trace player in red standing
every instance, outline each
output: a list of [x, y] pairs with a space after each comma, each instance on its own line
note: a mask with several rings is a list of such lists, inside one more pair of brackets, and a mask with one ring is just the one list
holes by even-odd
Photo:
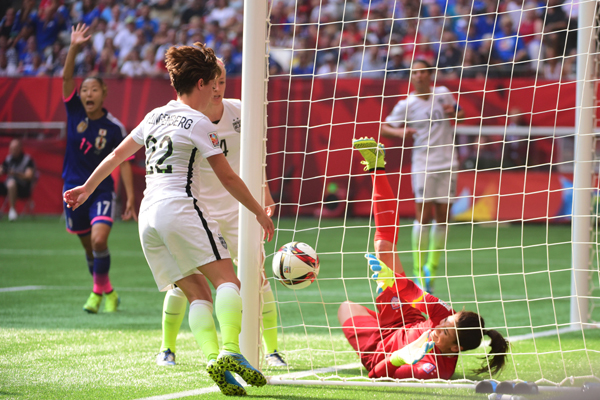
[[350, 301], [343, 302], [338, 311], [338, 318], [348, 341], [358, 353], [371, 378], [388, 377], [399, 379], [413, 378], [420, 379], [449, 379], [453, 375], [460, 352], [474, 349], [480, 346], [483, 335], [491, 337], [491, 351], [477, 374], [490, 370], [494, 375], [504, 367], [508, 343], [498, 331], [486, 330], [483, 318], [470, 310], [457, 312], [446, 303], [421, 289], [406, 277], [395, 248], [397, 239], [397, 203], [385, 173], [384, 147], [371, 138], [362, 138], [353, 142], [353, 147], [359, 150], [365, 159], [367, 171], [372, 172], [374, 188], [374, 210], [376, 227], [375, 242], [376, 257], [370, 254], [365, 255], [377, 281], [377, 312]]

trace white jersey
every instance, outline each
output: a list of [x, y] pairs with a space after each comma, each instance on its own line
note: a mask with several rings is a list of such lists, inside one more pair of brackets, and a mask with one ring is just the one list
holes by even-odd
[[448, 170], [456, 168], [458, 164], [454, 143], [454, 129], [450, 122], [450, 118], [446, 117], [443, 106], [448, 105], [456, 106], [456, 101], [447, 88], [443, 86], [433, 88], [433, 94], [426, 99], [421, 96], [417, 96], [412, 93], [405, 99], [398, 102], [391, 113], [386, 119], [386, 123], [395, 128], [405, 125], [417, 130], [413, 136], [414, 144], [412, 151], [412, 172]]
[[[239, 210], [239, 202], [224, 188], [212, 169], [207, 160], [203, 159], [199, 165], [200, 180], [199, 195], [198, 199], [212, 217], [217, 218], [234, 213], [237, 215]], [[234, 172], [239, 176], [240, 164], [240, 152], [241, 104], [240, 100], [234, 99], [223, 99], [224, 111], [217, 125], [212, 124], [217, 130], [220, 141], [219, 144]]]
[[155, 109], [146, 115], [144, 119], [131, 133], [132, 139], [137, 143], [145, 146], [146, 162], [146, 186], [140, 212], [160, 200], [177, 197], [188, 197], [199, 198], [200, 176], [197, 172], [201, 161], [211, 156], [222, 153], [216, 128], [205, 115], [180, 102], [172, 100], [167, 105]]

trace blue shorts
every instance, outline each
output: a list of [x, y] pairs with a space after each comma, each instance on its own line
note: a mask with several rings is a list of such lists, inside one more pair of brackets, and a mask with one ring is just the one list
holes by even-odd
[[[91, 233], [91, 226], [97, 223], [103, 223], [112, 226], [114, 218], [113, 214], [115, 209], [115, 194], [111, 191], [100, 191], [96, 190], [85, 202], [75, 210], [66, 207], [66, 203], [62, 202], [65, 213], [66, 221], [66, 228], [69, 233], [76, 234], [80, 236], [85, 236]], [[63, 188], [63, 193], [75, 186], [65, 185]]]

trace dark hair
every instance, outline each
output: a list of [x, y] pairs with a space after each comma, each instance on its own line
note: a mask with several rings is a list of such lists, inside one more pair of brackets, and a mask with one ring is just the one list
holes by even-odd
[[[489, 369], [493, 374], [497, 374], [505, 365], [507, 352], [509, 347], [508, 341], [497, 330], [486, 330], [484, 320], [481, 316], [476, 313], [469, 311], [462, 311], [456, 315], [457, 342], [462, 351], [467, 351], [479, 347], [484, 335], [490, 336], [491, 342], [491, 354], [494, 354], [489, 362]], [[475, 371], [478, 375], [488, 371], [488, 366], [487, 357], [485, 357], [483, 362], [481, 368]]]
[[84, 82], [88, 80], [94, 80], [98, 82], [102, 89], [105, 94], [107, 93], [107, 86], [101, 77], [97, 76], [87, 76], [81, 83], [79, 92], [80, 91], [81, 93], [81, 87], [82, 87]]
[[414, 60], [412, 64], [414, 67], [414, 64], [419, 63], [421, 63], [425, 65], [426, 67], [426, 69], [430, 69], [434, 67], [427, 61], [424, 59], [418, 58]]
[[165, 63], [170, 76], [171, 84], [179, 95], [191, 93], [196, 84], [201, 80], [206, 83], [220, 75], [220, 68], [213, 50], [202, 43], [197, 42], [192, 46], [182, 46], [169, 48], [166, 54]]

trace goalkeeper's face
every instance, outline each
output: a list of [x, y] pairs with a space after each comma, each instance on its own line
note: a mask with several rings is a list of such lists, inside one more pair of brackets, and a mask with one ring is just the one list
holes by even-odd
[[435, 327], [431, 334], [431, 338], [434, 342], [437, 348], [443, 353], [458, 353], [459, 349], [457, 342], [456, 323], [456, 316], [459, 314], [454, 314], [442, 320], [439, 325]]

